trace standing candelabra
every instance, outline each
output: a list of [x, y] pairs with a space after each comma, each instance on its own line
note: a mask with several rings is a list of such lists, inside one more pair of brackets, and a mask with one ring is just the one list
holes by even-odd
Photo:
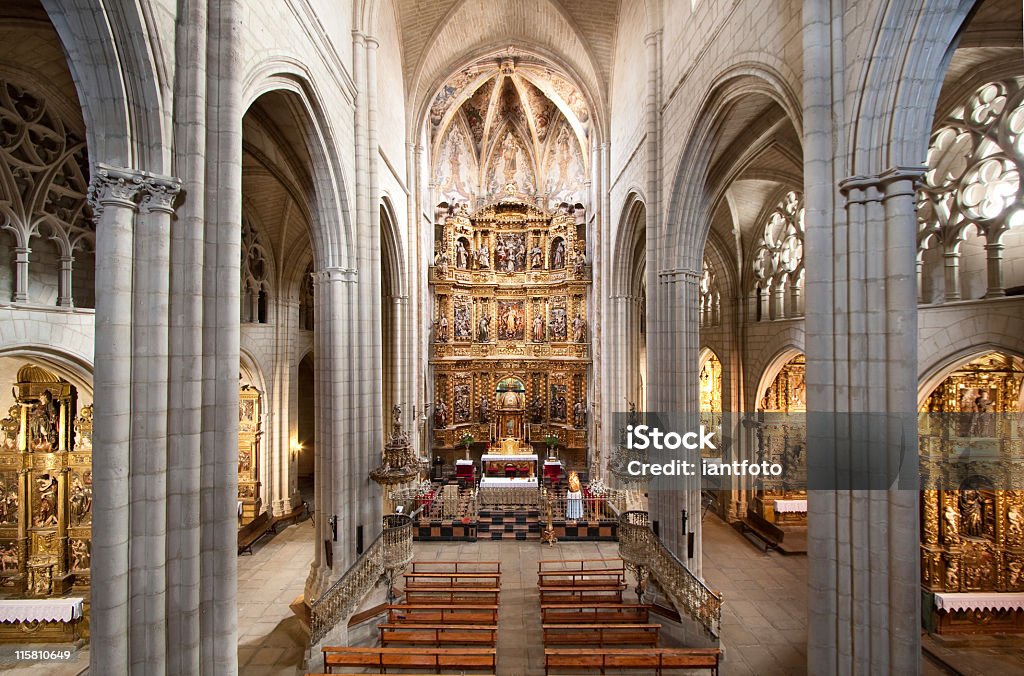
[[553, 525], [553, 510], [551, 494], [549, 490], [545, 489], [544, 491], [546, 499], [546, 526], [542, 533], [542, 543], [546, 543], [552, 547], [558, 542]]

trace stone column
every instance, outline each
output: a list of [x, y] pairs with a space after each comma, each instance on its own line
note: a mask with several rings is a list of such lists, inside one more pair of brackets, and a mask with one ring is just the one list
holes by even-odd
[[73, 256], [68, 254], [60, 256], [60, 266], [58, 286], [58, 298], [57, 305], [60, 307], [65, 307], [69, 308], [74, 306], [72, 292]]
[[171, 674], [196, 674], [200, 672], [200, 544], [200, 497], [203, 294], [204, 233], [206, 225], [206, 203], [203, 197], [206, 175], [206, 105], [207, 3], [202, 0], [184, 0], [175, 31], [174, 129], [174, 159], [186, 196], [170, 226], [170, 256], [168, 429], [175, 431], [167, 440], [167, 585], [175, 591], [166, 598], [167, 630], [167, 671]]
[[244, 14], [241, 0], [222, 0], [209, 6], [206, 150], [203, 306], [203, 367], [201, 456], [199, 497], [201, 532], [200, 577], [200, 672], [214, 674], [235, 674], [237, 670], [237, 510], [238, 488], [237, 463], [240, 344], [241, 173], [243, 100], [242, 91], [243, 82], [240, 28]]
[[959, 265], [960, 254], [959, 249], [960, 241], [950, 244], [946, 244], [943, 252], [945, 289], [944, 298], [945, 302], [951, 302], [961, 300]]
[[143, 180], [140, 172], [97, 164], [91, 177], [90, 200], [96, 220], [96, 287], [103, 291], [96, 296], [95, 321], [94, 419], [94, 491], [91, 566], [98, 574], [92, 578], [90, 619], [91, 631], [90, 671], [105, 674], [128, 673], [129, 607], [129, 470], [132, 396], [132, 290], [135, 201]]
[[171, 217], [180, 186], [178, 179], [145, 175], [136, 230], [132, 323], [132, 415], [130, 453], [131, 527], [129, 606], [131, 621], [129, 647], [132, 671], [161, 674], [166, 670], [166, 565], [168, 394], [168, 345]]
[[991, 240], [986, 242], [985, 248], [987, 256], [987, 292], [984, 298], [997, 298], [1006, 296], [1002, 263], [1005, 246], [1001, 240], [1002, 233], [992, 236]]
[[906, 339], [917, 334], [916, 242], [914, 185], [921, 172], [917, 169], [895, 168], [873, 177], [854, 177], [839, 184], [846, 197], [845, 219], [838, 215], [836, 224], [809, 217], [812, 260], [828, 260], [830, 251], [838, 265], [809, 269], [816, 281], [813, 307], [808, 306], [808, 333], [827, 324], [832, 329], [808, 342], [808, 398], [809, 498], [809, 671], [816, 673], [918, 673], [920, 655], [917, 492], [913, 490], [917, 469], [916, 386], [916, 341]]
[[28, 278], [29, 258], [32, 250], [27, 246], [17, 246], [14, 248], [15, 258], [15, 287], [13, 297], [13, 301], [17, 303], [23, 303], [28, 302], [29, 298], [28, 291]]

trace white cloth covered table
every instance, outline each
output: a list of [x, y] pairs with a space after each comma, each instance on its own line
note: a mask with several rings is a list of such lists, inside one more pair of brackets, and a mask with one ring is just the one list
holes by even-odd
[[935, 605], [938, 610], [952, 611], [975, 610], [1024, 610], [1024, 593], [1010, 593], [976, 592], [974, 593], [935, 593]]
[[807, 500], [792, 499], [790, 500], [775, 500], [774, 509], [776, 513], [807, 513]]
[[67, 597], [65, 598], [28, 599], [10, 599], [0, 600], [0, 622], [15, 622], [56, 621], [67, 622], [82, 618], [84, 597]]
[[538, 488], [538, 481], [536, 477], [520, 477], [512, 478], [485, 476], [480, 481], [480, 488]]

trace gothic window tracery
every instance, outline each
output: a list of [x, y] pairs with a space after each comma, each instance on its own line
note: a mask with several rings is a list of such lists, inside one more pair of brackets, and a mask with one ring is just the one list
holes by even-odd
[[242, 229], [241, 292], [241, 322], [246, 323], [267, 323], [269, 311], [270, 278], [271, 268], [267, 251], [262, 244], [258, 233], [250, 220], [243, 218]]
[[805, 227], [803, 197], [799, 192], [790, 191], [778, 202], [765, 221], [760, 233], [752, 264], [755, 286], [756, 320], [778, 319], [803, 315], [802, 290], [804, 273], [803, 250]]
[[720, 322], [720, 294], [714, 269], [705, 256], [702, 266], [702, 273], [699, 284], [700, 292], [700, 327], [706, 327], [717, 326]]
[[[6, 281], [10, 291], [10, 300], [72, 307], [76, 304], [72, 294], [73, 274], [79, 281], [78, 306], [92, 305], [92, 280], [74, 274], [76, 258], [83, 273], [93, 269], [95, 227], [86, 208], [89, 180], [88, 161], [85, 141], [68, 120], [62, 118], [45, 98], [8, 80], [0, 80], [0, 230], [10, 233], [14, 241], [14, 275]], [[32, 256], [34, 245], [37, 250], [36, 257]]]
[[[937, 124], [928, 150], [927, 167], [918, 192], [918, 256], [921, 302], [952, 301], [968, 296], [998, 297], [1005, 295], [1002, 259], [1008, 233], [1024, 224], [1024, 188], [1021, 184], [1021, 173], [1024, 166], [1024, 78], [1017, 77], [986, 83], [976, 89]], [[986, 253], [984, 281], [977, 284], [985, 290], [971, 288], [964, 278], [964, 246], [974, 234], [983, 240]], [[934, 246], [934, 254], [927, 253]]]

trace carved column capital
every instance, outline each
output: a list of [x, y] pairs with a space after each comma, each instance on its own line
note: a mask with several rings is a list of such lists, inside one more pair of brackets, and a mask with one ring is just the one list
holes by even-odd
[[318, 271], [312, 273], [314, 284], [318, 286], [322, 286], [332, 282], [355, 282], [357, 278], [357, 270], [338, 267], [329, 267], [322, 270]]
[[97, 221], [105, 206], [118, 206], [126, 208], [135, 209], [137, 196], [142, 188], [145, 176], [143, 172], [130, 169], [114, 167], [97, 162], [92, 173], [89, 190], [88, 201]]
[[174, 213], [174, 203], [181, 189], [181, 181], [173, 177], [150, 175], [146, 175], [143, 181], [142, 190], [142, 198], [139, 205], [140, 210], [144, 213], [154, 211], [170, 214]]

